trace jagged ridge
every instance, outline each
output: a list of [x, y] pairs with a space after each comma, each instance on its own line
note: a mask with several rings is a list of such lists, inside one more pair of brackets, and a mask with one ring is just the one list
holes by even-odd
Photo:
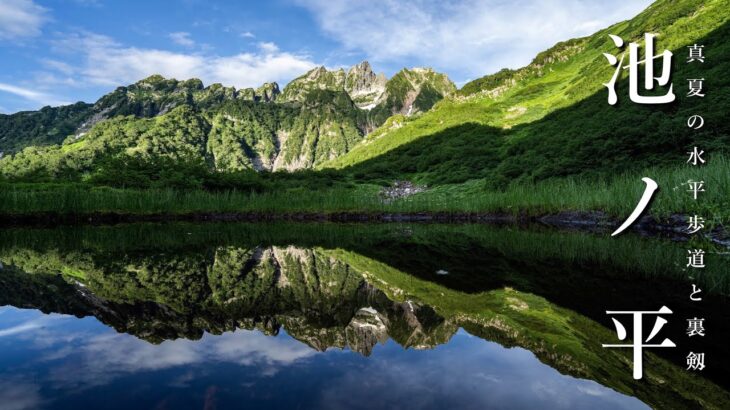
[[435, 101], [453, 92], [455, 88], [448, 78], [429, 69], [402, 70], [388, 82], [383, 74], [375, 75], [367, 61], [354, 66], [346, 73], [341, 69], [333, 72], [319, 67], [294, 80], [281, 92], [277, 83], [267, 83], [258, 88], [237, 89], [216, 84], [205, 87], [199, 79], [180, 81], [155, 75], [128, 86], [118, 88], [92, 105], [80, 103], [69, 107], [45, 108], [41, 111], [0, 116], [0, 149], [12, 153], [28, 145], [33, 145], [12, 157], [0, 161], [0, 173], [12, 177], [43, 175], [54, 177], [89, 172], [101, 157], [120, 154], [163, 155], [179, 158], [191, 155], [202, 159], [217, 171], [298, 169], [309, 168], [342, 155], [395, 112], [413, 114], [429, 109]]

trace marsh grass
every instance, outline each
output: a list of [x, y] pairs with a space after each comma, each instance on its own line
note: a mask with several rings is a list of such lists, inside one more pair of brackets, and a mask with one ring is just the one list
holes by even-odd
[[[718, 224], [729, 222], [730, 213], [730, 160], [719, 155], [705, 166], [699, 167], [683, 166], [672, 168], [650, 168], [641, 173], [627, 173], [609, 179], [593, 180], [574, 178], [555, 179], [536, 184], [524, 184], [514, 185], [504, 191], [491, 191], [484, 189], [483, 181], [475, 180], [462, 184], [437, 187], [426, 193], [416, 195], [396, 205], [406, 208], [474, 212], [491, 212], [544, 214], [565, 211], [603, 211], [615, 217], [628, 215], [635, 207], [645, 188], [642, 177], [650, 177], [658, 183], [660, 189], [654, 196], [650, 211], [652, 215], [661, 218], [674, 214], [685, 214], [696, 213]], [[703, 181], [705, 192], [700, 192], [696, 201], [689, 189], [689, 181]]]
[[[380, 186], [369, 184], [315, 190], [296, 188], [258, 193], [254, 192], [157, 189], [153, 190], [122, 189], [75, 184], [12, 184], [0, 185], [0, 215], [27, 215], [41, 213], [68, 214], [110, 213], [131, 214], [243, 213], [247, 212], [268, 213], [322, 213], [355, 212], [370, 213], [389, 212], [500, 213], [538, 215], [569, 211], [602, 211], [614, 217], [625, 217], [634, 209], [645, 187], [640, 178], [647, 176], [658, 182], [660, 188], [650, 209], [650, 215], [661, 218], [674, 214], [700, 214], [712, 224], [724, 224], [730, 221], [730, 200], [727, 193], [730, 186], [730, 159], [718, 155], [705, 166], [693, 167], [688, 165], [669, 168], [652, 168], [640, 173], [629, 173], [602, 180], [567, 178], [550, 180], [535, 184], [513, 185], [503, 191], [488, 190], [486, 180], [472, 180], [462, 184], [440, 185], [418, 194], [385, 203], [379, 194]], [[698, 199], [694, 200], [688, 184], [690, 180], [703, 181], [705, 192], [698, 193]]]

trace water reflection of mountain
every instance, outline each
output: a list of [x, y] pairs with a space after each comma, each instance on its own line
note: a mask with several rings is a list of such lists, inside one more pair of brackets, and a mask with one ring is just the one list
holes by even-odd
[[[0, 277], [0, 303], [80, 316], [92, 315], [118, 330], [156, 343], [173, 338], [201, 338], [203, 331], [215, 334], [240, 328], [259, 329], [274, 336], [282, 327], [293, 337], [320, 351], [331, 347], [348, 348], [368, 356], [376, 344], [390, 338], [405, 347], [429, 348], [448, 341], [460, 326], [478, 337], [531, 350], [542, 361], [566, 374], [593, 380], [659, 408], [722, 407], [730, 399], [726, 391], [678, 366], [677, 363], [647, 353], [644, 381], [636, 382], [630, 377], [628, 352], [600, 348], [600, 342], [615, 337], [612, 331], [593, 318], [592, 306], [583, 300], [562, 302], [574, 289], [593, 283], [604, 288], [610, 281], [602, 277], [622, 275], [599, 272], [590, 281], [580, 276], [582, 264], [595, 267], [595, 253], [582, 258], [564, 249], [564, 261], [543, 248], [530, 257], [528, 239], [541, 239], [533, 234], [500, 232], [500, 242], [528, 244], [514, 249], [514, 256], [475, 236], [467, 240], [466, 234], [450, 238], [438, 229], [433, 239], [426, 241], [417, 228], [379, 231], [378, 239], [335, 231], [317, 238], [300, 239], [301, 246], [284, 246], [281, 238], [250, 236], [221, 238], [218, 234], [195, 231], [191, 226], [155, 233], [128, 227], [76, 233], [70, 237], [59, 233], [55, 239], [43, 239], [38, 232], [30, 232], [18, 240], [0, 242], [0, 261], [5, 265]], [[494, 275], [473, 276], [474, 289], [465, 289], [470, 276], [480, 271], [467, 269], [470, 264], [492, 263], [485, 271]], [[607, 264], [615, 268], [621, 259], [609, 252], [601, 255], [604, 269]], [[631, 300], [631, 288], [607, 289]], [[438, 265], [450, 270], [449, 275], [428, 275]], [[652, 276], [637, 269], [638, 279]], [[559, 276], [559, 269], [574, 269]], [[597, 244], [583, 244], [581, 250]]]
[[199, 339], [206, 332], [216, 334], [241, 328], [256, 329], [275, 336], [283, 325], [290, 335], [320, 351], [331, 347], [348, 348], [368, 356], [374, 346], [390, 337], [404, 347], [427, 348], [446, 342], [459, 327], [437, 315], [430, 307], [411, 301], [393, 302], [347, 265], [317, 250], [275, 246], [249, 249], [221, 247], [209, 252], [136, 256], [110, 260], [106, 263], [92, 262], [82, 255], [69, 256], [77, 263], [62, 262], [54, 256], [25, 251], [4, 259], [0, 304], [39, 309], [43, 311], [95, 317], [119, 331], [129, 333], [153, 343], [179, 338]]

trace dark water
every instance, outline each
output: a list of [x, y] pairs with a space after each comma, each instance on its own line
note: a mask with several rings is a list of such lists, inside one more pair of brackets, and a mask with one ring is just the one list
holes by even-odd
[[[730, 408], [727, 341], [730, 331], [726, 254], [708, 244], [692, 243], [708, 250], [705, 270], [686, 268], [687, 244], [628, 236], [613, 238], [576, 233], [487, 227], [479, 225], [185, 224], [43, 229], [5, 229], [0, 236], [0, 409], [77, 408], [448, 408], [555, 409]], [[671, 339], [678, 347], [645, 350], [643, 380], [633, 380], [630, 349], [605, 349], [601, 343], [619, 343], [606, 310], [656, 310], [664, 304], [673, 311], [659, 337]], [[686, 336], [687, 318], [705, 318], [706, 337]], [[685, 370], [688, 351], [706, 353], [704, 371]], [[701, 303], [688, 300], [692, 282], [703, 289]]]

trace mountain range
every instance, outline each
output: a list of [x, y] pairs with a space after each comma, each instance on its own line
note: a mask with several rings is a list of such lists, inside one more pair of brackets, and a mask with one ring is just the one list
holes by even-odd
[[[430, 184], [461, 183], [480, 178], [493, 188], [521, 181], [532, 182], [571, 175], [608, 176], [652, 166], [670, 166], [695, 145], [718, 154], [730, 147], [730, 126], [725, 119], [730, 104], [722, 91], [729, 87], [730, 45], [730, 0], [659, 0], [631, 20], [617, 23], [590, 36], [564, 41], [537, 55], [530, 64], [519, 69], [506, 69], [466, 83], [459, 91], [446, 75], [424, 68], [403, 69], [390, 78], [375, 73], [366, 61], [346, 69], [316, 68], [291, 81], [282, 91], [276, 83], [240, 90], [215, 84], [206, 87], [197, 79], [182, 81], [153, 76], [108, 94], [92, 105], [83, 103], [0, 116], [0, 174], [8, 178], [79, 178], [95, 169], [103, 158], [125, 156], [200, 160], [212, 171], [266, 171], [333, 168], [361, 180], [407, 179]], [[620, 53], [607, 36], [614, 34], [629, 42], [642, 42], [646, 32], [657, 33], [657, 50], [668, 49], [674, 53], [672, 69], [677, 101], [665, 106], [649, 106], [628, 102], [628, 77], [623, 74], [616, 85], [624, 100], [614, 106], [607, 104], [605, 85], [613, 71], [603, 55]], [[711, 89], [706, 98], [686, 97], [686, 78], [704, 78]], [[704, 44], [709, 58], [702, 64], [686, 64], [687, 45]], [[708, 126], [689, 134], [683, 122], [694, 113], [702, 113]]]
[[237, 89], [216, 83], [205, 87], [199, 79], [180, 81], [154, 75], [128, 86], [120, 87], [91, 104], [83, 103], [0, 116], [0, 150], [8, 154], [18, 153], [15, 161], [27, 160], [20, 172], [38, 172], [37, 168], [27, 167], [27, 162], [37, 155], [45, 158], [38, 165], [53, 175], [63, 174], [67, 168], [83, 171], [101, 156], [120, 153], [161, 154], [176, 156], [192, 154], [203, 158], [211, 167], [221, 171], [298, 169], [309, 168], [343, 154], [393, 114], [415, 115], [431, 108], [435, 102], [455, 92], [456, 88], [446, 75], [422, 68], [403, 69], [388, 80], [383, 73], [376, 75], [365, 61], [350, 68], [332, 71], [318, 67], [293, 80], [281, 91], [277, 83], [266, 83], [258, 88]]

